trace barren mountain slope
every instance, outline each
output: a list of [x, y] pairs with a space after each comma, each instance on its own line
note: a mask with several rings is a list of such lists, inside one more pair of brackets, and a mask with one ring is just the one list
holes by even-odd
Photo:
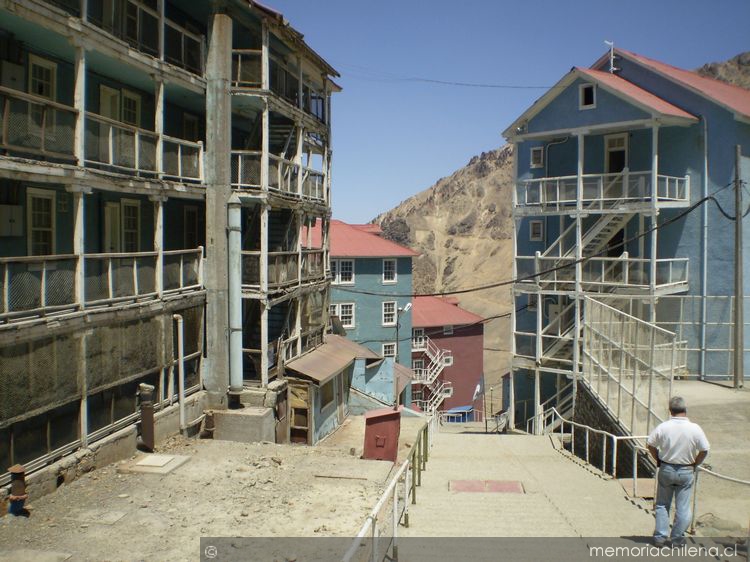
[[[402, 202], [398, 207], [379, 216], [374, 221], [381, 225], [387, 238], [411, 247], [423, 254], [414, 261], [414, 288], [417, 293], [441, 292], [474, 287], [510, 278], [512, 258], [511, 182], [513, 159], [511, 147], [505, 146], [473, 158], [468, 164], [447, 178], [441, 179], [432, 187]], [[501, 376], [509, 370], [509, 359], [508, 350], [509, 318], [491, 321], [485, 325], [485, 373], [488, 386], [497, 385]], [[456, 295], [462, 307], [485, 317], [506, 313], [511, 306], [509, 285], [497, 288]]]
[[[513, 156], [511, 147], [505, 146], [470, 159], [468, 165], [373, 220], [382, 226], [386, 237], [421, 252], [414, 265], [414, 290], [418, 293], [443, 292], [479, 286], [511, 278], [512, 268], [511, 180], [513, 169]], [[508, 351], [510, 342], [510, 318], [487, 322], [485, 329], [485, 373], [488, 386], [497, 386], [502, 375], [510, 369]], [[511, 305], [509, 286], [456, 295], [463, 307], [484, 317], [488, 317], [509, 312]], [[722, 63], [709, 63], [695, 71], [700, 74], [750, 89], [750, 51]], [[496, 391], [494, 401], [500, 400]]]

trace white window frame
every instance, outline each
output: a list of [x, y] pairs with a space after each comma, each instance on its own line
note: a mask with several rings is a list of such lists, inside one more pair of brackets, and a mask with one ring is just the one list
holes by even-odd
[[[342, 303], [331, 303], [329, 306], [329, 313], [330, 315], [338, 317], [343, 327], [347, 329], [351, 329], [356, 327], [356, 304], [353, 302], [346, 302]], [[343, 319], [342, 312], [342, 306], [352, 306], [351, 315], [351, 324], [345, 324]]]
[[[140, 252], [141, 242], [141, 224], [140, 201], [132, 199], [122, 199], [120, 203], [120, 229], [121, 247], [122, 251], [130, 253], [135, 252]], [[134, 250], [126, 248], [126, 240], [125, 236], [126, 230], [125, 209], [129, 207], [135, 207], [137, 220], [136, 229], [136, 249]]]
[[[536, 242], [540, 242], [544, 241], [544, 220], [529, 220], [529, 241]], [[539, 227], [539, 233], [537, 234], [534, 233], [534, 229], [535, 225]]]
[[[595, 109], [597, 105], [597, 89], [596, 84], [589, 83], [579, 84], [579, 110], [586, 110]], [[588, 88], [592, 88], [593, 96], [593, 103], [588, 105], [584, 105], [584, 90]]]
[[446, 325], [444, 326], [443, 327], [443, 335], [453, 335], [454, 331], [454, 326], [452, 325]]
[[[331, 260], [331, 266], [332, 284], [339, 285], [355, 285], [355, 260], [351, 259], [337, 259], [335, 260]], [[341, 265], [345, 262], [351, 262], [351, 280], [347, 281], [341, 281]]]
[[[56, 101], [57, 69], [57, 63], [48, 59], [39, 56], [34, 54], [29, 54], [28, 85], [28, 92], [33, 95], [54, 101]], [[51, 96], [41, 96], [32, 90], [33, 70], [33, 66], [37, 66], [51, 70], [51, 82], [50, 86], [51, 92]]]
[[51, 253], [48, 255], [54, 255], [56, 252], [56, 194], [54, 190], [41, 189], [28, 187], [26, 190], [26, 211], [27, 227], [26, 231], [27, 237], [27, 254], [30, 256], [35, 254], [32, 253], [33, 243], [33, 230], [43, 230], [41, 229], [33, 229], [32, 214], [32, 198], [42, 198], [50, 200], [51, 226]]
[[[530, 152], [530, 168], [533, 169], [544, 168], [544, 146], [537, 146], [535, 147], [531, 147]], [[535, 162], [535, 155], [538, 155], [538, 161]]]
[[453, 365], [454, 359], [452, 355], [445, 355], [443, 358], [443, 364], [445, 367], [449, 367]]
[[[381, 349], [383, 358], [384, 357], [393, 357], [395, 360], [397, 351], [396, 342], [383, 342]], [[386, 354], [386, 349], [391, 347], [391, 345], [393, 350], [393, 354]]]
[[[383, 301], [381, 307], [381, 326], [396, 326], [398, 319], [398, 305], [397, 301]], [[386, 322], [386, 305], [393, 305], [393, 322]]]
[[[624, 150], [625, 156], [624, 155], [625, 170], [629, 165], [629, 152], [628, 133], [617, 133], [604, 136], [604, 162], [605, 174], [611, 173], [610, 170], [610, 164], [609, 153], [612, 152]], [[616, 139], [623, 139], [623, 148], [617, 147], [614, 148], [610, 147], [610, 141]]]
[[[393, 284], [397, 283], [397, 260], [392, 258], [382, 259], [382, 284]], [[386, 279], [386, 263], [393, 263], [393, 279]]]
[[413, 359], [412, 362], [412, 369], [415, 370], [424, 370], [424, 361], [423, 357], [418, 359]]
[[[121, 106], [120, 113], [121, 122], [139, 128], [141, 127], [141, 112], [142, 102], [141, 95], [130, 90], [122, 89], [120, 99]], [[125, 120], [125, 108], [126, 98], [135, 101], [136, 113], [136, 123], [129, 122]]]

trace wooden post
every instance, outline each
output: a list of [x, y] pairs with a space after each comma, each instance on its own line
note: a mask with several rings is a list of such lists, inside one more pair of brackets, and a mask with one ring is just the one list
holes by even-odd
[[85, 113], [86, 109], [85, 104], [86, 78], [86, 53], [83, 47], [78, 46], [75, 50], [75, 63], [74, 106], [77, 112], [74, 135], [74, 154], [77, 160], [77, 164], [81, 167], [85, 165]]

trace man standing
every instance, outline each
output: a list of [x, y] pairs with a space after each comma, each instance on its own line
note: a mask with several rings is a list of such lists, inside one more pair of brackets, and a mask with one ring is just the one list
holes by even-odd
[[[655, 511], [655, 527], [653, 538], [655, 546], [663, 546], [669, 537], [673, 546], [679, 546], [685, 543], [684, 533], [691, 522], [691, 493], [696, 467], [702, 463], [709, 451], [709, 443], [703, 431], [698, 424], [688, 421], [685, 401], [682, 397], [674, 396], [669, 402], [670, 419], [657, 426], [648, 437], [647, 445], [651, 454], [656, 460], [659, 467], [657, 493]], [[669, 512], [673, 497], [675, 501], [675, 517], [670, 536], [669, 531]]]

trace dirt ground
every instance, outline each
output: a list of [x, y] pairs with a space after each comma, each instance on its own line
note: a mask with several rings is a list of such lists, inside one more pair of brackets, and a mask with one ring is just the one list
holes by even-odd
[[[190, 460], [166, 475], [122, 473], [118, 471], [143, 454], [86, 474], [48, 496], [30, 499], [32, 517], [0, 517], [0, 561], [11, 560], [195, 560], [199, 558], [199, 541], [201, 536], [295, 537], [354, 536], [383, 491], [394, 466], [391, 462], [360, 460], [364, 423], [361, 416], [352, 416], [339, 430], [315, 447], [269, 444], [246, 444], [223, 441], [171, 438], [156, 453], [188, 456]], [[423, 420], [404, 418], [400, 441], [400, 457], [406, 457]]]

